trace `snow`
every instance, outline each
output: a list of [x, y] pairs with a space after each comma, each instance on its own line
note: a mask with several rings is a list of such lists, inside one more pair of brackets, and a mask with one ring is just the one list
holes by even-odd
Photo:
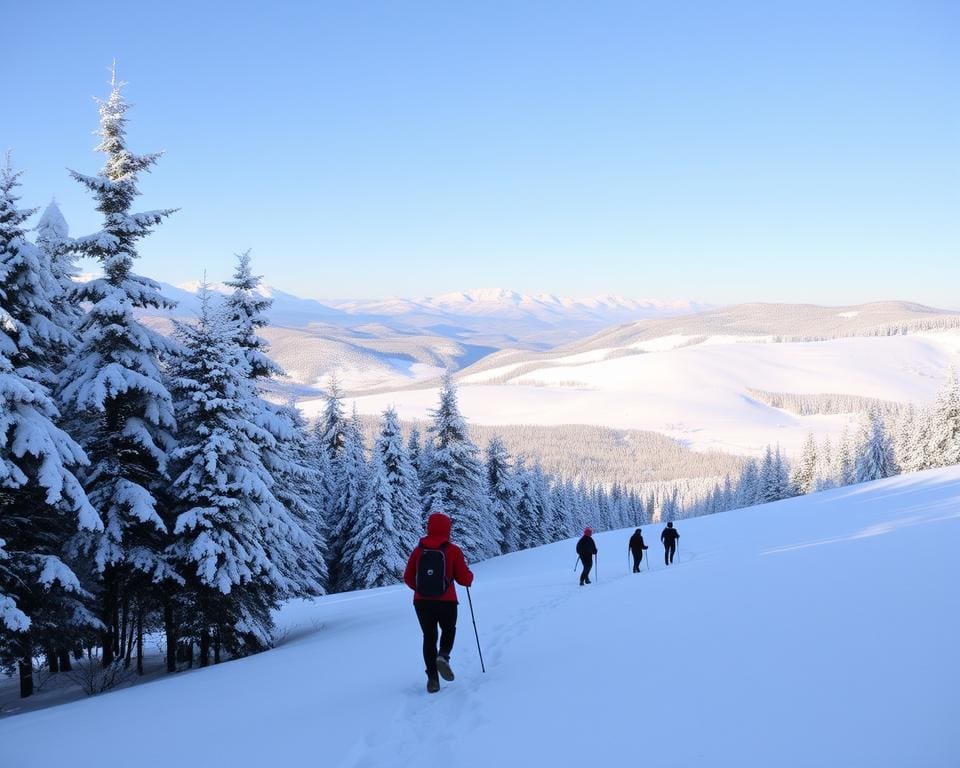
[[[656, 431], [681, 440], [696, 450], [717, 449], [756, 456], [769, 443], [779, 443], [788, 455], [797, 455], [808, 431], [834, 439], [850, 421], [845, 415], [798, 416], [766, 405], [749, 396], [749, 388], [778, 392], [851, 394], [905, 402], [931, 402], [951, 365], [960, 364], [960, 332], [949, 331], [895, 336], [844, 338], [817, 342], [773, 343], [733, 337], [726, 343], [714, 337], [711, 343], [688, 343], [692, 337], [676, 336], [653, 340], [645, 354], [615, 356], [605, 347], [602, 359], [587, 363], [579, 355], [567, 366], [554, 358], [510, 364], [464, 376], [459, 397], [463, 414], [471, 422], [488, 425], [509, 424], [557, 425], [578, 423], [621, 429], [643, 429]], [[394, 404], [402, 419], [424, 418], [437, 401], [437, 389], [410, 390], [363, 396], [354, 401], [360, 413], [375, 414]], [[322, 400], [308, 400], [299, 404], [306, 415], [315, 415], [322, 407]], [[510, 372], [515, 375], [502, 385], [490, 380]]]
[[[494, 765], [615, 766], [637, 755], [645, 765], [726, 768], [753, 766], [955, 767], [960, 739], [955, 721], [960, 665], [954, 648], [959, 629], [960, 466], [904, 476], [676, 524], [681, 534], [677, 564], [665, 569], [657, 538], [660, 526], [645, 526], [653, 571], [629, 574], [625, 545], [632, 530], [598, 534], [599, 574], [593, 586], [577, 587], [572, 540], [479, 563], [472, 595], [488, 673], [481, 674], [464, 592], [453, 664], [458, 678], [432, 697], [425, 694], [418, 628], [405, 586], [336, 595], [287, 605], [278, 618], [287, 635], [276, 651], [57, 707], [0, 720], [0, 758], [11, 767], [101, 765], [105, 722], [112, 750], [135, 757], [138, 768], [175, 765], [246, 766], [322, 765], [331, 768], [430, 765], [483, 768]], [[174, 713], [184, 726], [157, 748], [143, 747], [160, 713]]]

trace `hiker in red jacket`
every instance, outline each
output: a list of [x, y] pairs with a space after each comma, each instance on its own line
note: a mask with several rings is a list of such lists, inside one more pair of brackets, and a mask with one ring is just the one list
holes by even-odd
[[[458, 603], [455, 582], [467, 587], [473, 584], [473, 574], [469, 569], [461, 549], [449, 541], [452, 520], [442, 512], [434, 512], [428, 517], [427, 534], [411, 554], [404, 573], [404, 581], [414, 592], [414, 606], [423, 634], [423, 655], [426, 666], [427, 692], [434, 693], [440, 689], [438, 674], [448, 681], [455, 680], [449, 659], [455, 639]], [[438, 625], [440, 631], [438, 652]]]

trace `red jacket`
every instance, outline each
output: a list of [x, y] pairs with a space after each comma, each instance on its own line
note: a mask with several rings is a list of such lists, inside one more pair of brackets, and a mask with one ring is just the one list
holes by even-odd
[[[410, 555], [404, 574], [404, 582], [415, 592], [413, 601], [424, 600], [436, 600], [458, 602], [454, 581], [468, 588], [473, 582], [473, 575], [468, 567], [462, 551], [459, 547], [449, 541], [451, 522], [449, 517], [441, 513], [434, 513], [429, 516], [427, 528], [428, 535], [424, 537]], [[416, 592], [416, 578], [422, 547], [437, 549], [445, 542], [449, 543], [444, 549], [446, 569], [445, 577], [450, 585], [441, 597], [423, 597]]]

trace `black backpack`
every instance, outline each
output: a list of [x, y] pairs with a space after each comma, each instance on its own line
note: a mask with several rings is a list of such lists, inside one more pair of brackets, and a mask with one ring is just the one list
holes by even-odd
[[416, 574], [416, 593], [423, 597], [435, 598], [440, 597], [447, 591], [450, 583], [446, 578], [446, 571], [445, 550], [449, 542], [443, 542], [438, 549], [430, 549], [421, 545], [421, 551]]

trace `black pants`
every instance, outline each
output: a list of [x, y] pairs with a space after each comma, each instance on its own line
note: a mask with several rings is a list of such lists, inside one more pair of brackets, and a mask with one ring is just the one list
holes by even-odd
[[674, 556], [676, 549], [676, 542], [665, 543], [665, 564], [669, 565], [673, 563]]
[[640, 572], [640, 564], [642, 560], [643, 555], [642, 550], [631, 553], [633, 554], [633, 572]]
[[[436, 660], [438, 655], [449, 656], [452, 650], [455, 638], [458, 606], [456, 602], [439, 600], [418, 600], [413, 603], [423, 634], [423, 655], [427, 675], [434, 678], [438, 675]], [[438, 649], [438, 625], [439, 627], [439, 652]]]
[[593, 563], [592, 555], [585, 558], [581, 556], [581, 562], [583, 566], [582, 572], [580, 578], [580, 584], [582, 585], [589, 581], [589, 576]]

